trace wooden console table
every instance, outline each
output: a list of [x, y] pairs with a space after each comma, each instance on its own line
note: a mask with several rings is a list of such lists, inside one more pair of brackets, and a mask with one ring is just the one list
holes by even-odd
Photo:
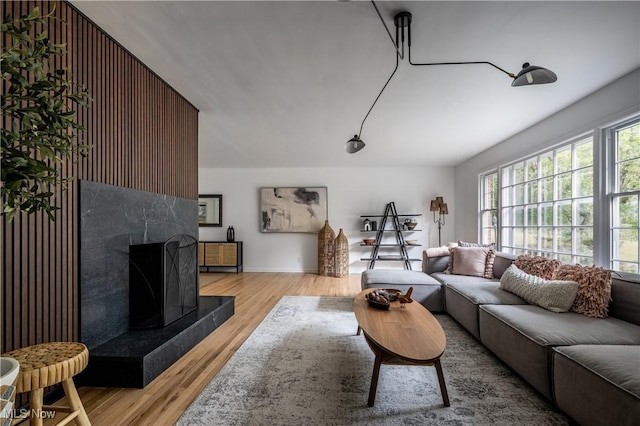
[[232, 242], [220, 241], [201, 241], [199, 244], [199, 251], [198, 255], [200, 268], [206, 268], [208, 272], [210, 268], [235, 268], [237, 273], [243, 270], [243, 241]]

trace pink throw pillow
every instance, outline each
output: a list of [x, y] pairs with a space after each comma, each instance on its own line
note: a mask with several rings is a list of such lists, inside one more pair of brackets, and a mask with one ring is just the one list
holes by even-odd
[[450, 261], [445, 273], [459, 275], [475, 276], [489, 278], [493, 278], [493, 265], [495, 257], [495, 250], [481, 247], [455, 247], [450, 249]]

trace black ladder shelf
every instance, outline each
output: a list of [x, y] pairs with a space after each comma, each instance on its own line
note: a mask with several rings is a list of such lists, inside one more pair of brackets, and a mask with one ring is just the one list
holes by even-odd
[[391, 202], [386, 205], [384, 214], [382, 217], [380, 225], [377, 231], [375, 241], [369, 261], [368, 269], [374, 269], [376, 261], [378, 257], [378, 251], [381, 244], [386, 224], [388, 218], [391, 218], [394, 232], [401, 256], [396, 260], [403, 261], [405, 270], [412, 270], [412, 268], [408, 254], [397, 211], [394, 202]]

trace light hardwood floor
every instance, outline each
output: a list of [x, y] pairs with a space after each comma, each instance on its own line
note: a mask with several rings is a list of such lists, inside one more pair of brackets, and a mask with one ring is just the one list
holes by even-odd
[[235, 315], [190, 351], [144, 389], [126, 389], [81, 387], [79, 393], [93, 426], [136, 425], [172, 425], [236, 351], [279, 300], [285, 295], [300, 296], [342, 296], [353, 297], [360, 292], [360, 274], [353, 274], [344, 278], [323, 277], [314, 274], [292, 273], [242, 273], [238, 274], [201, 274], [201, 295], [235, 295]]

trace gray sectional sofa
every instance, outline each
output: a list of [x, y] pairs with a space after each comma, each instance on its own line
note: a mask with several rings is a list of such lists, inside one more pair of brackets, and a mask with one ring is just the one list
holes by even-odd
[[414, 286], [413, 298], [433, 312], [446, 312], [543, 395], [582, 425], [640, 425], [640, 281], [636, 275], [613, 276], [609, 316], [603, 319], [591, 318], [574, 312], [556, 313], [528, 303], [519, 297], [500, 288], [500, 277], [515, 259], [513, 255], [498, 252], [494, 261], [493, 278], [486, 278], [445, 274], [449, 256], [427, 257], [425, 252], [422, 272], [393, 270], [367, 270], [362, 275], [362, 289], [373, 287], [407, 289]]

